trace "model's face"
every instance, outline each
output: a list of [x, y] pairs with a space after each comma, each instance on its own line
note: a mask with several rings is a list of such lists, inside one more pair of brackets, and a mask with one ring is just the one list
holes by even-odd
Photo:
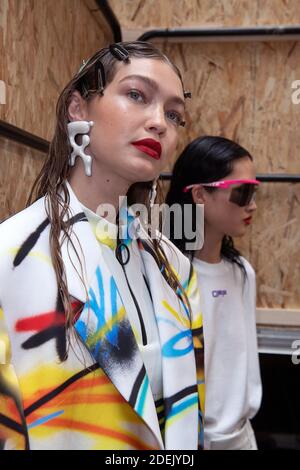
[[[211, 193], [205, 192], [204, 212], [205, 214], [205, 226], [214, 232], [219, 233], [221, 237], [225, 235], [229, 235], [233, 237], [239, 237], [244, 235], [251, 224], [251, 218], [257, 207], [255, 201], [250, 202], [247, 206], [241, 207], [229, 200], [231, 189], [240, 185], [235, 185], [230, 188], [224, 189], [221, 188]], [[255, 179], [256, 174], [254, 165], [250, 158], [246, 157], [238, 160], [234, 163], [233, 170], [224, 180], [239, 179]]]
[[[106, 168], [122, 177], [130, 183], [142, 181], [150, 181], [160, 174], [174, 154], [177, 145], [180, 122], [184, 120], [184, 99], [181, 81], [173, 69], [166, 63], [160, 60], [132, 58], [129, 64], [121, 63], [117, 65], [117, 71], [111, 83], [105, 88], [103, 96], [98, 96], [89, 102], [87, 119], [95, 122], [90, 134], [90, 151], [95, 160], [94, 164]], [[154, 139], [149, 142], [134, 145], [132, 144], [143, 139]], [[158, 143], [161, 147], [160, 154]]]

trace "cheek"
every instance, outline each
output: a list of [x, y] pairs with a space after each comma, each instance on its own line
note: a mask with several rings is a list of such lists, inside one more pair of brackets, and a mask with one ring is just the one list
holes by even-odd
[[174, 155], [177, 147], [178, 141], [178, 134], [179, 133], [175, 132], [171, 134], [170, 134], [169, 138], [166, 144], [165, 151], [166, 160], [169, 161], [174, 158]]
[[94, 119], [95, 123], [92, 134], [91, 139], [91, 147], [98, 150], [103, 149], [108, 147], [112, 149], [117, 145], [120, 145], [120, 141], [123, 142], [123, 137], [125, 133], [126, 136], [126, 126], [124, 130], [124, 124], [127, 119], [125, 113], [121, 113], [115, 114], [110, 112], [105, 114], [105, 119], [102, 119], [99, 115]]
[[127, 128], [130, 121], [134, 115], [130, 110], [128, 105], [121, 99], [117, 100], [111, 101], [110, 102], [102, 101], [100, 106], [94, 108], [92, 113], [91, 120], [95, 120], [95, 131], [105, 137], [107, 132], [114, 132], [116, 136], [121, 133], [123, 129]]
[[245, 226], [243, 222], [243, 211], [238, 205], [230, 204], [226, 211], [224, 211], [223, 220], [223, 227], [224, 233], [233, 237], [237, 237], [243, 235], [245, 231]]
[[230, 234], [231, 231], [236, 224], [238, 219], [240, 219], [237, 205], [235, 209], [235, 207], [227, 201], [225, 195], [217, 195], [205, 204], [205, 218], [208, 223], [217, 230], [226, 233]]
[[217, 230], [221, 230], [222, 231], [225, 229], [228, 222], [228, 218], [229, 217], [224, 214], [224, 210], [220, 210], [216, 207], [210, 210], [206, 209], [205, 210], [205, 214], [206, 212], [205, 218], [208, 224], [213, 227]]

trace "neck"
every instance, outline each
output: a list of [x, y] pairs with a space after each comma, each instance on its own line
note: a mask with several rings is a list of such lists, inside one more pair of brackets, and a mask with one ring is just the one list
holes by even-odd
[[221, 248], [222, 244], [223, 234], [217, 233], [207, 227], [205, 230], [203, 247], [196, 253], [195, 257], [205, 262], [213, 264], [219, 263], [221, 260]]
[[[86, 176], [82, 168], [76, 163], [75, 167], [72, 170], [68, 180], [78, 200], [85, 206], [96, 213], [100, 204], [112, 205], [114, 209], [114, 213], [109, 213], [105, 217], [112, 222], [115, 222], [115, 216], [124, 199], [131, 184], [123, 178], [105, 169], [97, 167], [94, 163], [92, 170], [92, 176]], [[98, 210], [98, 215], [103, 215], [102, 212]], [[105, 211], [107, 211], [107, 207], [105, 207]]]

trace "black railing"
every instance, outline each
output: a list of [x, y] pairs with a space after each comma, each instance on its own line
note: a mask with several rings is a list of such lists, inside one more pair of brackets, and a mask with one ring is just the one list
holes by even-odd
[[98, 6], [102, 13], [106, 19], [112, 30], [114, 38], [114, 42], [118, 42], [122, 41], [122, 35], [120, 25], [115, 15], [110, 6], [106, 0], [96, 0]]
[[49, 142], [35, 135], [21, 129], [13, 125], [0, 120], [0, 135], [6, 138], [38, 150], [42, 152], [47, 153], [49, 148]]
[[[0, 120], [0, 135], [6, 138], [30, 147], [45, 153], [47, 153], [49, 148], [49, 142], [35, 135], [21, 129], [17, 127]], [[262, 182], [290, 183], [300, 183], [300, 174], [258, 174], [257, 179]], [[160, 175], [161, 180], [170, 180], [173, 173], [165, 172]]]
[[[299, 183], [300, 181], [300, 174], [257, 174], [256, 177], [259, 181], [264, 182], [285, 183]], [[163, 172], [165, 173], [161, 173], [160, 178], [161, 179], [165, 181], [171, 180], [172, 174], [171, 172]]]
[[159, 38], [172, 39], [184, 38], [201, 40], [205, 41], [214, 40], [212, 41], [221, 40], [225, 41], [248, 40], [264, 41], [285, 40], [300, 40], [300, 25], [295, 26], [275, 26], [235, 28], [169, 28], [155, 29], [144, 32], [137, 40], [148, 41], [151, 39]]
[[[137, 40], [146, 41], [156, 38], [182, 38], [197, 39], [205, 41], [212, 40], [228, 40], [232, 41], [239, 40], [278, 40], [282, 39], [287, 40], [300, 39], [300, 25], [298, 26], [276, 26], [256, 27], [234, 28], [174, 28], [156, 29], [144, 32]], [[262, 182], [296, 183], [300, 182], [300, 174], [258, 174], [256, 178]], [[161, 180], [170, 180], [172, 173], [161, 173]]]

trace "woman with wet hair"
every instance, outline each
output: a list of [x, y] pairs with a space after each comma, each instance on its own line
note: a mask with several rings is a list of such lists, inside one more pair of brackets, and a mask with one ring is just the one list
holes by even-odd
[[[151, 44], [140, 42], [114, 44], [99, 51], [85, 63], [59, 96], [55, 132], [45, 164], [33, 187], [27, 208], [0, 225], [0, 286], [1, 340], [5, 347], [3, 363], [0, 367], [0, 441], [3, 449], [196, 449], [202, 447], [203, 373], [202, 325], [196, 276], [189, 260], [157, 231], [152, 229], [151, 215], [158, 190], [158, 176], [170, 160], [176, 148], [180, 126], [184, 125], [185, 93], [179, 71], [169, 59]], [[133, 209], [135, 203], [147, 208], [148, 218], [142, 220]]]
[[255, 177], [255, 169], [252, 157], [248, 151], [236, 143], [226, 138], [214, 136], [206, 136], [196, 139], [186, 147], [176, 162], [170, 187], [166, 200], [169, 205], [178, 204], [183, 208], [185, 204], [192, 205], [192, 217], [195, 229], [198, 204], [204, 205], [204, 243], [194, 251], [189, 248], [188, 239], [184, 236], [179, 239], [172, 235], [171, 239], [177, 247], [191, 259], [197, 272], [202, 306], [205, 350], [205, 373], [206, 391], [204, 440], [206, 449], [240, 450], [257, 448], [253, 431], [249, 419], [255, 415], [259, 408], [261, 400], [261, 383], [258, 358], [256, 332], [256, 296], [255, 273], [248, 261], [240, 255], [239, 251], [234, 247], [233, 237], [242, 237], [249, 228], [256, 208], [255, 196], [259, 183]]

